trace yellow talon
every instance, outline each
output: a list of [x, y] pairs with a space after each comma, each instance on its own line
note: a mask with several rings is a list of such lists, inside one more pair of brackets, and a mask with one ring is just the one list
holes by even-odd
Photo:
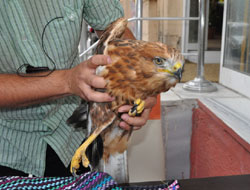
[[136, 99], [134, 102], [135, 105], [139, 105], [142, 101], [141, 99]]
[[133, 112], [130, 110], [128, 114], [130, 114], [128, 115], [132, 117], [136, 116], [136, 112], [135, 111]]
[[87, 148], [94, 140], [97, 136], [99, 134], [94, 133], [92, 134], [91, 134], [87, 140], [77, 149], [72, 159], [70, 169], [71, 173], [74, 173], [78, 168], [79, 170], [80, 164], [81, 160], [82, 161], [82, 165], [86, 168], [90, 166], [90, 164], [89, 160], [86, 155], [85, 152]]
[[144, 109], [145, 101], [143, 101], [140, 99], [136, 99], [134, 102], [134, 106], [130, 109], [128, 114], [130, 115], [128, 116], [133, 116], [131, 117], [137, 116], [137, 115], [142, 113]]
[[83, 148], [82, 147], [78, 148], [75, 154], [72, 159], [71, 164], [70, 170], [72, 174], [75, 171], [73, 170], [77, 171], [78, 170], [80, 166], [80, 162], [82, 161], [82, 165], [86, 168], [88, 167], [90, 163], [85, 153], [86, 148], [84, 146]]
[[141, 101], [137, 108], [137, 113], [140, 113], [138, 114], [142, 113], [143, 109], [144, 110], [145, 101]]
[[88, 167], [90, 163], [85, 153], [84, 155], [83, 153], [82, 158], [82, 163], [85, 168], [87, 168]]
[[71, 173], [75, 172], [73, 171], [79, 169], [80, 165], [79, 162], [80, 164], [81, 158], [80, 151], [76, 151], [76, 152], [73, 157], [71, 162], [70, 171]]

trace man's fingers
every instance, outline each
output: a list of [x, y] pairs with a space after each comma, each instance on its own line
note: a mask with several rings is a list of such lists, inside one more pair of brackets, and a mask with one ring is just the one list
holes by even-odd
[[151, 96], [153, 97], [148, 97], [146, 98], [144, 107], [145, 109], [148, 108], [152, 108], [157, 102], [157, 96]]
[[105, 55], [95, 55], [91, 57], [87, 62], [88, 67], [91, 68], [95, 69], [96, 68], [101, 65], [106, 65], [111, 63], [111, 58], [109, 56]]
[[121, 121], [119, 125], [119, 126], [125, 130], [131, 130], [131, 127], [133, 127], [133, 130], [138, 130], [142, 128], [142, 126], [132, 126], [123, 121]]
[[126, 105], [122, 106], [118, 108], [118, 112], [121, 113], [127, 112], [133, 107], [130, 105]]
[[96, 91], [92, 90], [94, 89], [88, 88], [85, 91], [86, 94], [85, 95], [88, 101], [101, 102], [109, 102], [114, 100], [114, 98], [109, 95], [109, 94]]
[[119, 125], [119, 126], [125, 130], [130, 130], [131, 126], [126, 123], [127, 122], [121, 121]]
[[88, 78], [87, 81], [88, 85], [93, 87], [96, 88], [105, 88], [106, 84], [106, 82], [103, 77], [98, 76], [94, 75], [93, 76]]
[[137, 126], [142, 126], [146, 124], [148, 116], [149, 116], [150, 110], [151, 109], [145, 109], [141, 116], [139, 117], [131, 117], [127, 114], [123, 114], [121, 117], [128, 125]]
[[[156, 104], [157, 98], [155, 97], [148, 97], [145, 101], [144, 109], [151, 108]], [[118, 112], [122, 113], [125, 112], [127, 112], [133, 107], [129, 105], [123, 105], [125, 106], [121, 106], [118, 110]]]

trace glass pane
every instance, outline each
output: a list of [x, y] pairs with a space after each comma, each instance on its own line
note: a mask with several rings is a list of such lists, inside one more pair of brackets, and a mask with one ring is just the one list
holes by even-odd
[[208, 25], [208, 33], [207, 50], [210, 51], [220, 51], [221, 49], [222, 28], [223, 20], [223, 15], [224, 3], [219, 0], [210, 0], [209, 3], [209, 11], [208, 18], [209, 16]]
[[[198, 21], [189, 21], [190, 25], [189, 26], [189, 43], [197, 43], [198, 41]], [[199, 15], [199, 4], [198, 0], [190, 0], [190, 13], [189, 11], [190, 17], [198, 17]]]
[[225, 40], [226, 40], [225, 49], [225, 54], [223, 66], [246, 74], [250, 74], [250, 26], [249, 28], [250, 22], [250, 0], [228, 0], [226, 31], [226, 35]]

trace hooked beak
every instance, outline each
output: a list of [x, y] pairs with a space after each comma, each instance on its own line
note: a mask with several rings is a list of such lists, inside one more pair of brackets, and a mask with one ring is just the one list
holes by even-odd
[[179, 83], [182, 77], [182, 69], [180, 67], [178, 70], [174, 72], [174, 77], [175, 75], [178, 79], [179, 81]]

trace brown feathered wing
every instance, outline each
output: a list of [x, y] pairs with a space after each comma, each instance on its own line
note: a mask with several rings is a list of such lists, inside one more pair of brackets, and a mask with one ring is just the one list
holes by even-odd
[[97, 48], [97, 53], [102, 53], [111, 57], [112, 63], [104, 68], [99, 74], [107, 81], [106, 90], [111, 96], [115, 97], [114, 101], [110, 103], [103, 103], [89, 102], [89, 112], [92, 123], [92, 131], [100, 129], [103, 131], [100, 133], [103, 143], [103, 160], [108, 161], [110, 154], [121, 153], [126, 150], [131, 132], [118, 127], [121, 120], [120, 115], [117, 110], [120, 106], [133, 103], [137, 98], [144, 99], [150, 96], [154, 96], [169, 89], [176, 84], [177, 80], [175, 80], [164, 73], [160, 73], [157, 66], [153, 60], [157, 57], [160, 57], [174, 61], [183, 61], [183, 57], [176, 50], [158, 42], [148, 42], [136, 40], [125, 40], [119, 39], [126, 27], [127, 21], [124, 19], [119, 19], [108, 28], [106, 32], [102, 35], [101, 40]]

